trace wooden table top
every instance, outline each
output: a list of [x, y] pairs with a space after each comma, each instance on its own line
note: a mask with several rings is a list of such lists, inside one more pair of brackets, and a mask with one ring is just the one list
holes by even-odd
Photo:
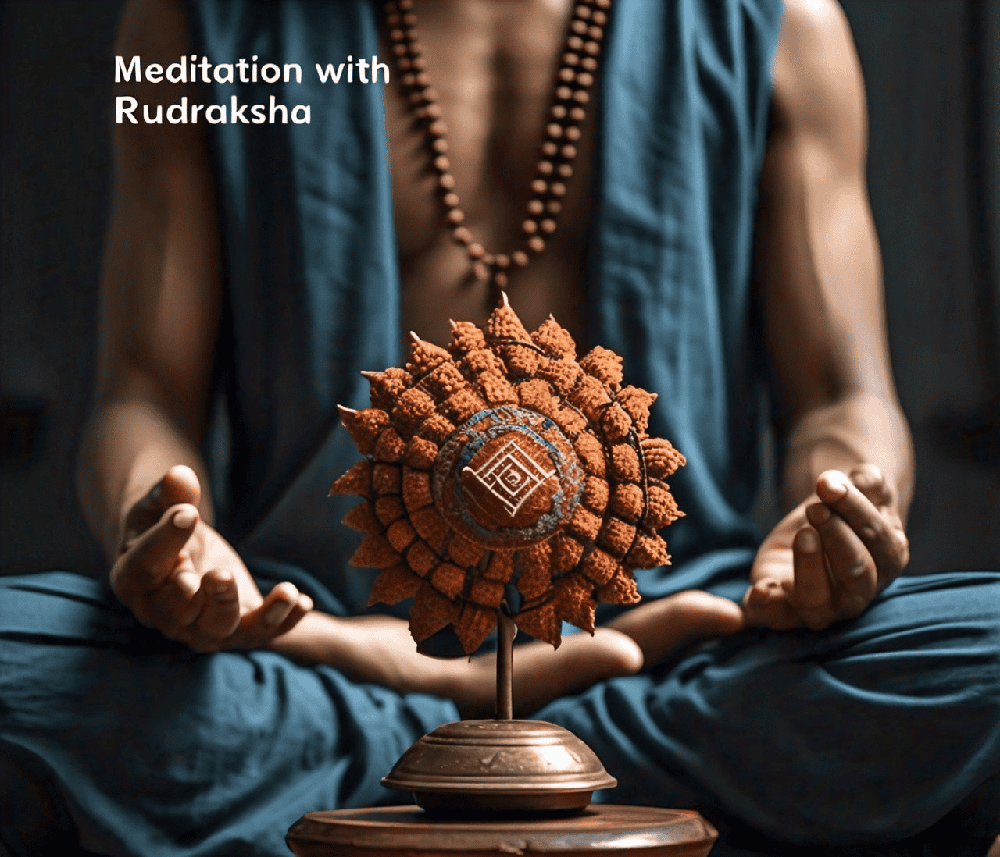
[[706, 857], [717, 837], [715, 830], [695, 811], [609, 805], [592, 805], [579, 814], [560, 818], [501, 818], [481, 820], [435, 819], [416, 807], [390, 807], [308, 813], [291, 828], [285, 840], [297, 857], [486, 857], [502, 855], [548, 855], [552, 857], [610, 857]]

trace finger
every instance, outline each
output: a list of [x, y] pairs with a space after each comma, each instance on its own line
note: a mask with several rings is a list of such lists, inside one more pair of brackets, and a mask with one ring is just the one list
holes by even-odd
[[273, 639], [290, 619], [294, 610], [299, 606], [299, 592], [293, 584], [286, 581], [275, 586], [267, 595], [260, 607], [244, 617], [242, 631], [254, 645], [261, 645]]
[[868, 498], [842, 472], [833, 470], [822, 473], [817, 482], [817, 493], [820, 499], [841, 517], [857, 535], [869, 551], [881, 576], [886, 579], [892, 579], [900, 573], [908, 562], [908, 543], [901, 527], [897, 527], [898, 516], [882, 514]]
[[866, 463], [850, 470], [849, 476], [852, 483], [876, 506], [880, 508], [890, 506], [894, 500], [891, 488], [878, 467], [870, 463]]
[[177, 564], [162, 586], [147, 596], [151, 611], [159, 618], [155, 625], [168, 636], [176, 639], [179, 629], [192, 623], [201, 611], [203, 598], [200, 592], [202, 575], [197, 572], [191, 558], [184, 550]]
[[819, 533], [811, 527], [804, 527], [797, 532], [793, 542], [794, 583], [788, 597], [792, 606], [809, 628], [816, 630], [826, 627], [837, 618], [831, 592], [830, 582]]
[[151, 595], [163, 585], [176, 568], [182, 551], [194, 530], [198, 520], [197, 510], [194, 506], [183, 504], [166, 511], [158, 522], [137, 538], [113, 566], [111, 574], [112, 588], [120, 598], [128, 604], [130, 600]]
[[314, 607], [313, 600], [307, 595], [300, 593], [295, 604], [289, 613], [276, 630], [274, 636], [280, 636], [286, 633], [296, 626]]
[[191, 622], [192, 638], [199, 641], [194, 647], [202, 649], [215, 647], [218, 643], [232, 635], [240, 624], [240, 608], [238, 588], [235, 579], [231, 574], [217, 570], [211, 570], [203, 576], [201, 583], [202, 609], [195, 619]]
[[822, 503], [814, 503], [806, 507], [807, 518], [819, 535], [831, 578], [831, 594], [838, 618], [851, 618], [860, 614], [875, 596], [878, 584], [878, 575], [875, 561], [867, 547], [848, 523]]
[[792, 606], [787, 592], [776, 579], [764, 578], [755, 582], [748, 590], [741, 603], [744, 625], [748, 627], [760, 627], [775, 630], [787, 630], [801, 625], [801, 620]]

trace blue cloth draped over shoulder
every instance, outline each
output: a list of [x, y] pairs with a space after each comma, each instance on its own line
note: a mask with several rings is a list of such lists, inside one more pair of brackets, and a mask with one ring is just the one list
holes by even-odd
[[[369, 386], [359, 373], [399, 364], [401, 357], [394, 226], [381, 83], [320, 83], [314, 66], [377, 55], [377, 21], [368, 2], [191, 2], [195, 51], [215, 64], [257, 56], [257, 63], [298, 61], [303, 82], [213, 85], [217, 102], [310, 104], [310, 124], [207, 125], [218, 169], [231, 339], [219, 349], [233, 439], [220, 526], [259, 577], [294, 580], [333, 613], [356, 612], [366, 603], [372, 574], [345, 566], [357, 539], [338, 522], [355, 500], [326, 497], [329, 485], [358, 455], [337, 419], [336, 405], [366, 406]], [[674, 568], [640, 573], [640, 589], [648, 598], [689, 586], [720, 587], [736, 598], [757, 539], [749, 515], [758, 482], [759, 396], [749, 278], [756, 187], [765, 144], [770, 62], [780, 22], [781, 2], [622, 2], [615, 5], [600, 100], [599, 180], [587, 291], [588, 347], [600, 343], [622, 354], [628, 381], [658, 393], [650, 433], [670, 438], [689, 460], [671, 484], [686, 517], [668, 532]]]

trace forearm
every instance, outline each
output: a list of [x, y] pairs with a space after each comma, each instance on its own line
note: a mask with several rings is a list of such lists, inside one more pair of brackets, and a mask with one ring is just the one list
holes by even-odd
[[825, 470], [836, 469], [847, 473], [853, 468], [866, 462], [878, 467], [895, 493], [897, 513], [904, 522], [913, 491], [913, 452], [909, 428], [896, 402], [889, 396], [883, 397], [860, 392], [814, 408], [800, 417], [787, 433], [782, 471], [782, 497], [785, 509], [790, 509], [814, 493], [817, 477]]
[[98, 405], [89, 421], [81, 448], [77, 476], [78, 495], [85, 518], [110, 558], [116, 557], [124, 518], [129, 508], [153, 486], [171, 466], [181, 464], [192, 467], [202, 487], [200, 511], [203, 521], [212, 522], [212, 501], [206, 489], [205, 464], [197, 444], [183, 431], [149, 398], [136, 396], [108, 399]]

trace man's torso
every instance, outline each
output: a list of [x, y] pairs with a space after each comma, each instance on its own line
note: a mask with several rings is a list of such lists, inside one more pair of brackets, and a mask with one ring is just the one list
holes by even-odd
[[[417, 5], [416, 36], [447, 127], [448, 156], [468, 231], [488, 252], [508, 254], [522, 246], [522, 225], [537, 165], [572, 2], [565, 0], [445, 0]], [[431, 171], [426, 137], [403, 96], [398, 74], [386, 91], [386, 113], [390, 152], [394, 209], [400, 266], [402, 326], [440, 344], [450, 339], [449, 318], [482, 322], [490, 309], [488, 285], [470, 276], [471, 264], [464, 248], [453, 239], [439, 200], [435, 173]], [[591, 102], [557, 230], [542, 253], [511, 277], [508, 296], [530, 330], [551, 314], [578, 334], [582, 325], [582, 281], [586, 255], [594, 152], [595, 105]]]

